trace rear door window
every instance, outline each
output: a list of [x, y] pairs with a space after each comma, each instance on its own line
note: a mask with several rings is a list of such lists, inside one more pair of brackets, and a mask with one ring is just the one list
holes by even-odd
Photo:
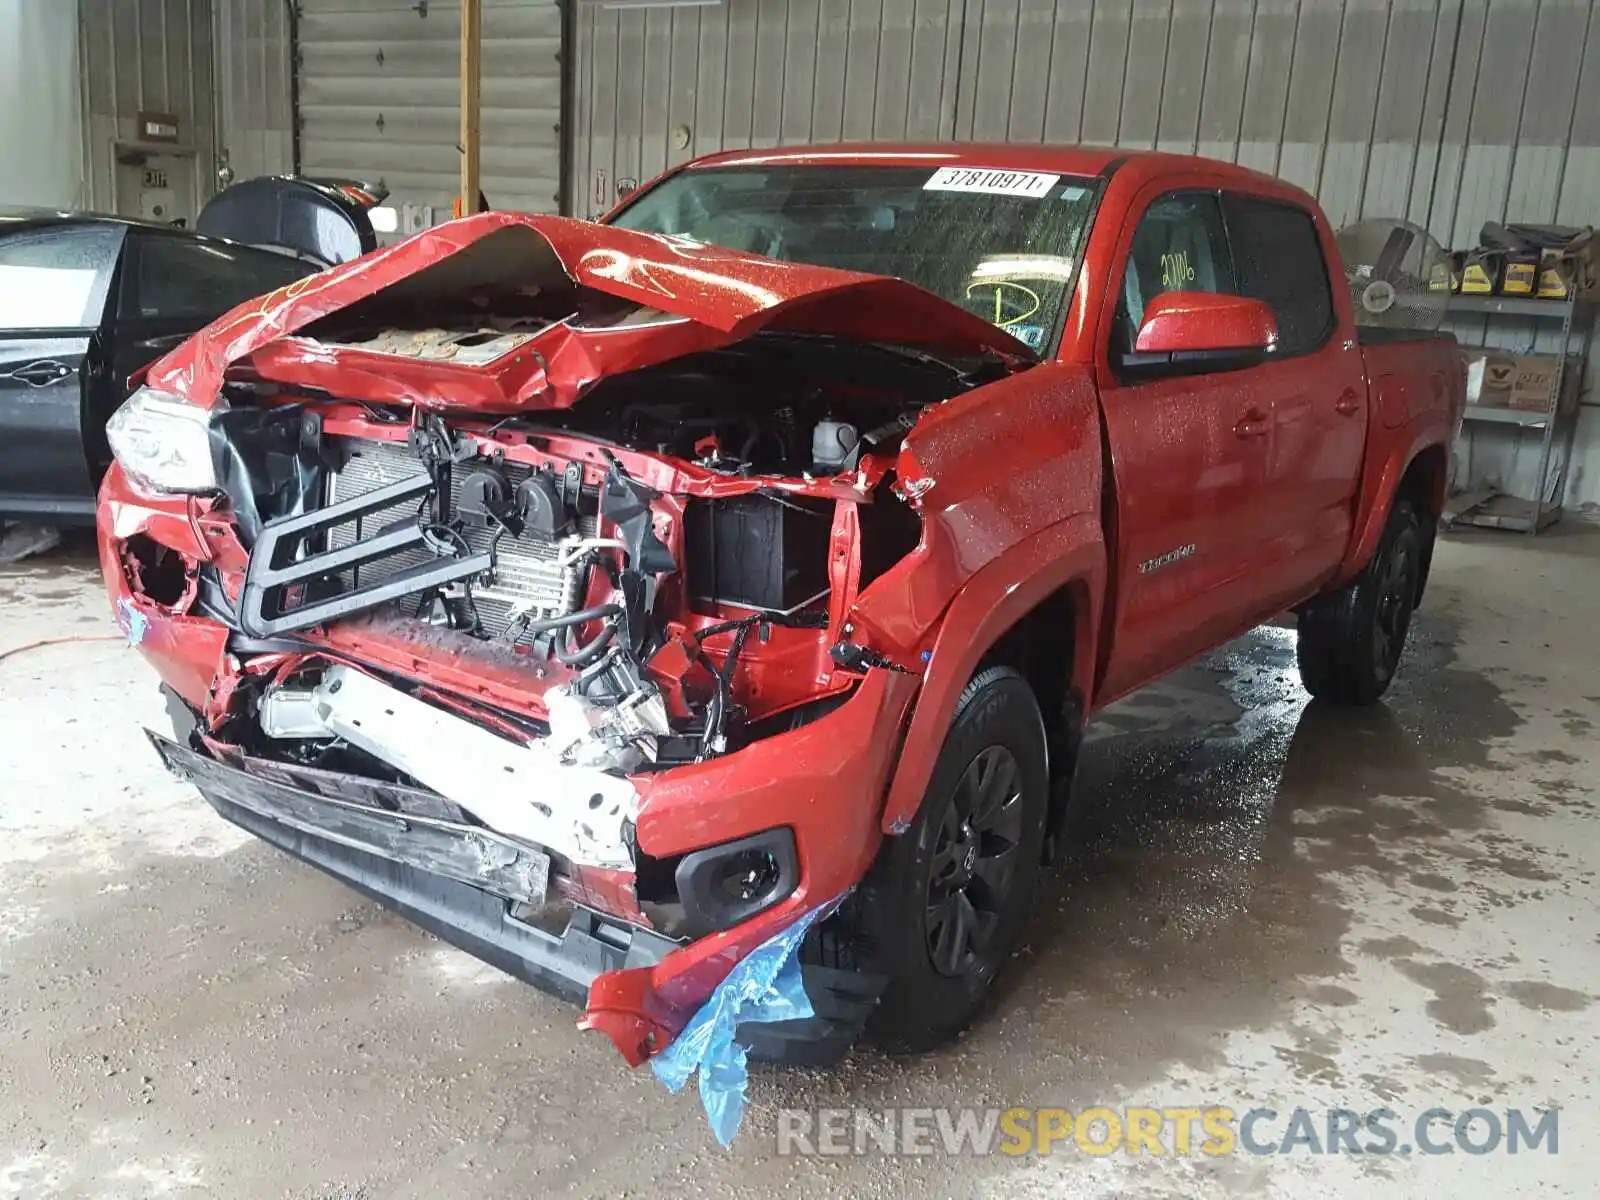
[[1274, 357], [1289, 357], [1312, 352], [1326, 342], [1336, 323], [1329, 274], [1315, 220], [1304, 208], [1227, 192], [1222, 201], [1236, 267], [1240, 294], [1267, 303], [1273, 310], [1280, 334]]
[[0, 237], [0, 329], [53, 330], [93, 329], [100, 325], [123, 234], [119, 227], [64, 226]]
[[316, 270], [313, 266], [279, 254], [210, 240], [157, 233], [139, 235], [132, 281], [124, 299], [125, 314], [146, 319], [209, 321], [249, 299], [271, 291]]
[[1167, 291], [1237, 294], [1235, 275], [1218, 197], [1212, 192], [1187, 191], [1164, 194], [1147, 207], [1134, 234], [1121, 286], [1113, 352], [1124, 354], [1131, 350], [1148, 305], [1156, 297]]

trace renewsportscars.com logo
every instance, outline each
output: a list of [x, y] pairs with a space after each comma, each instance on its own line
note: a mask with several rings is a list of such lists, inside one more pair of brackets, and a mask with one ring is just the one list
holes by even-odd
[[1411, 1156], [1559, 1153], [1559, 1113], [1558, 1109], [1453, 1110], [1436, 1106], [1409, 1117], [1386, 1107], [1370, 1110], [1255, 1107], [1242, 1112], [1230, 1107], [1095, 1107], [1074, 1112], [1063, 1108], [1000, 1108], [779, 1109], [776, 1146], [780, 1155], [836, 1156], [871, 1155], [1022, 1156], [1074, 1152], [1096, 1157], [1117, 1154], [1163, 1156], [1298, 1155]]

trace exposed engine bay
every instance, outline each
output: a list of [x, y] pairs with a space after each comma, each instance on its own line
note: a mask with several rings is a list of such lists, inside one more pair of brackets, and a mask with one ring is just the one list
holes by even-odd
[[[295, 646], [322, 627], [358, 627], [525, 674], [527, 705], [510, 713], [488, 704], [468, 719], [539, 736], [540, 753], [578, 771], [628, 773], [706, 759], [772, 729], [790, 728], [813, 707], [850, 690], [871, 653], [840, 638], [840, 618], [856, 590], [916, 548], [921, 521], [895, 490], [894, 455], [921, 410], [982, 380], [963, 366], [890, 347], [792, 335], [768, 335], [601, 381], [580, 407], [487, 421], [361, 404], [284, 405], [275, 410], [293, 452], [239, 473], [231, 490], [235, 509], [254, 511], [258, 528], [236, 613], [238, 627], [265, 646]], [[269, 684], [258, 701], [260, 730], [311, 766], [346, 757], [352, 748], [396, 768], [396, 755], [337, 719], [322, 666]], [[271, 390], [230, 385], [235, 416], [272, 398]], [[397, 777], [461, 795], [410, 764]]]

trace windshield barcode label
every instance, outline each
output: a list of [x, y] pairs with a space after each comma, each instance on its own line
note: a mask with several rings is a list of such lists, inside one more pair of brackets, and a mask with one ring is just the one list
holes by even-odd
[[924, 190], [934, 190], [1021, 196], [1036, 198], [1043, 197], [1060, 178], [1059, 174], [1052, 174], [989, 169], [948, 167], [939, 169], [924, 185]]

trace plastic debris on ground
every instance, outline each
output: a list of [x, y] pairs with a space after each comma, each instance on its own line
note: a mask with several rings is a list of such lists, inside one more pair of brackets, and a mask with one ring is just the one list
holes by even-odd
[[806, 913], [740, 960], [668, 1047], [652, 1059], [653, 1072], [673, 1093], [679, 1092], [698, 1068], [700, 1096], [712, 1129], [722, 1146], [728, 1146], [738, 1131], [745, 1106], [748, 1083], [747, 1050], [734, 1037], [740, 1023], [765, 1023], [809, 1018], [815, 1014], [803, 985], [797, 950], [812, 925], [838, 905], [840, 897]]
[[46, 552], [61, 544], [61, 533], [57, 528], [26, 522], [20, 522], [7, 525], [0, 524], [0, 565], [11, 565], [28, 557]]

